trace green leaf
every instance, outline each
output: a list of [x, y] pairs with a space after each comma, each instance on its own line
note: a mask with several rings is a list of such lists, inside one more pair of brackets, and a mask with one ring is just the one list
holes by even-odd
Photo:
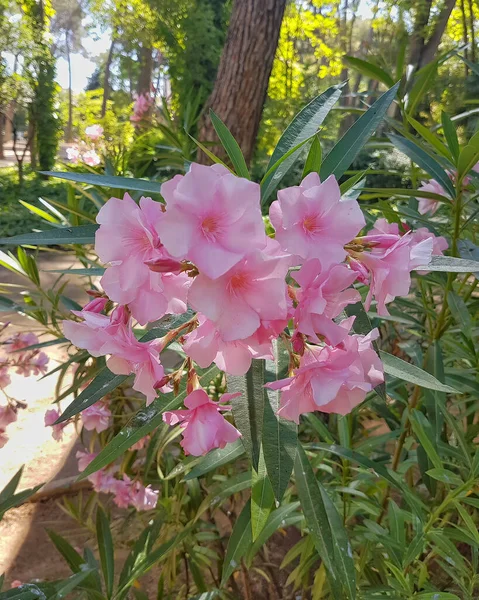
[[471, 316], [463, 299], [454, 292], [450, 291], [447, 296], [448, 300], [448, 305], [452, 315], [457, 324], [461, 328], [461, 332], [467, 337], [472, 338], [473, 334], [473, 324]]
[[373, 194], [379, 197], [396, 197], [401, 196], [417, 198], [418, 197], [425, 198], [429, 198], [440, 201], [449, 203], [452, 201], [448, 197], [432, 192], [423, 191], [412, 189], [381, 188], [363, 188], [363, 193], [368, 194], [368, 198]]
[[241, 393], [241, 396], [232, 400], [232, 411], [237, 429], [241, 432], [243, 445], [252, 462], [253, 468], [258, 469], [259, 458], [262, 435], [265, 391], [264, 387], [264, 360], [253, 359], [250, 369], [244, 376], [227, 376], [228, 393]]
[[23, 464], [20, 468], [12, 478], [3, 489], [0, 493], [0, 505], [14, 495], [20, 481], [23, 473], [24, 466]]
[[54, 224], [58, 224], [61, 222], [49, 213], [48, 213], [40, 208], [22, 200], [19, 200], [19, 203], [29, 210], [29, 211], [47, 221]]
[[320, 175], [323, 182], [328, 176], [333, 175], [338, 179], [344, 174], [383, 119], [397, 92], [399, 82], [389, 90], [380, 96], [376, 102], [355, 122], [336, 145], [332, 149], [326, 157], [322, 165]]
[[251, 511], [251, 520], [253, 541], [255, 541], [265, 525], [274, 503], [274, 497], [273, 490], [266, 471], [266, 466], [264, 460], [263, 452], [261, 452], [257, 472], [253, 468], [252, 472]]
[[[133, 445], [141, 439], [150, 433], [163, 422], [162, 416], [164, 412], [177, 409], [181, 406], [187, 394], [186, 390], [175, 397], [173, 394], [163, 395], [153, 401], [153, 403], [138, 412], [107, 445], [79, 476], [80, 480], [84, 478], [116, 460], [120, 456]], [[200, 384], [204, 387], [208, 385], [215, 376], [219, 373], [219, 369], [215, 366], [213, 366], [203, 372], [200, 378]]]
[[247, 179], [251, 179], [244, 157], [239, 145], [229, 130], [220, 118], [216, 115], [212, 109], [210, 109], [210, 117], [217, 134], [231, 161], [237, 175]]
[[104, 367], [88, 386], [73, 400], [58, 419], [55, 423], [60, 423], [66, 421], [77, 414], [81, 412], [101, 399], [107, 394], [117, 388], [128, 379], [128, 375], [116, 375], [110, 371], [107, 367]]
[[479, 160], [479, 132], [476, 132], [469, 141], [467, 145], [460, 152], [458, 160], [457, 175], [457, 179], [459, 183], [462, 181], [463, 177], [467, 175], [469, 172]]
[[416, 109], [424, 95], [430, 88], [433, 80], [436, 74], [439, 61], [435, 60], [418, 71], [415, 75], [415, 80], [413, 85], [407, 96], [407, 114], [412, 115], [416, 114]]
[[25, 502], [28, 498], [35, 494], [44, 484], [43, 483], [31, 488], [27, 489], [20, 492], [16, 494], [10, 496], [0, 503], [0, 521], [6, 511], [13, 507], [18, 506]]
[[415, 143], [410, 140], [395, 134], [389, 134], [389, 138], [396, 147], [405, 154], [422, 169], [428, 173], [449, 193], [451, 197], [455, 197], [455, 191], [450, 179], [445, 171], [440, 164]]
[[321, 483], [317, 482], [320, 490], [321, 496], [327, 516], [333, 539], [335, 565], [347, 598], [355, 599], [356, 595], [356, 576], [352, 548], [341, 518], [335, 506]]
[[462, 600], [458, 596], [452, 593], [438, 591], [436, 592], [429, 592], [421, 593], [414, 595], [413, 600]]
[[381, 350], [379, 353], [386, 373], [392, 376], [425, 388], [443, 392], [456, 394], [460, 392], [442, 383], [429, 373], [412, 364], [406, 362], [399, 358]]
[[7, 245], [41, 245], [39, 246], [70, 244], [92, 244], [95, 240], [95, 233], [99, 226], [97, 225], [81, 225], [83, 226], [51, 229], [45, 231], [28, 233], [5, 238], [0, 238], [0, 244]]
[[435, 480], [440, 481], [448, 485], [459, 486], [464, 484], [463, 480], [457, 475], [451, 471], [447, 469], [443, 468], [435, 468], [427, 470], [427, 475]]
[[422, 137], [425, 140], [440, 154], [449, 160], [452, 160], [453, 158], [448, 148], [443, 144], [439, 138], [426, 127], [408, 115], [407, 118], [410, 123]]
[[108, 188], [115, 188], [127, 191], [138, 191], [156, 194], [160, 194], [161, 190], [161, 183], [146, 180], [122, 177], [106, 175], [101, 175], [89, 173], [60, 172], [46, 171], [40, 172], [45, 175], [70, 181]]
[[221, 449], [220, 448], [213, 450], [206, 455], [197, 466], [196, 466], [184, 477], [184, 481], [188, 481], [202, 476], [238, 458], [244, 454], [244, 446], [239, 439], [233, 443], [227, 444], [225, 448]]
[[250, 548], [252, 543], [251, 514], [251, 501], [249, 499], [236, 521], [229, 540], [223, 565], [221, 584], [223, 586], [232, 574], [240, 565], [242, 559], [246, 554]]
[[415, 267], [415, 270], [420, 271], [431, 271], [446, 272], [469, 273], [479, 269], [479, 261], [459, 258], [448, 256], [432, 256], [431, 262], [427, 265]]
[[102, 570], [107, 594], [107, 598], [111, 598], [113, 593], [114, 577], [114, 552], [113, 541], [109, 521], [106, 515], [100, 506], [97, 506], [96, 525], [96, 530], [100, 560]]
[[420, 442], [427, 455], [436, 469], [443, 469], [443, 464], [436, 450], [433, 440], [433, 428], [423, 413], [417, 410], [411, 410], [409, 416], [411, 425], [415, 435]]
[[[290, 150], [314, 135], [330, 111], [341, 95], [341, 90], [344, 84], [333, 86], [314, 99], [297, 114], [282, 135], [271, 157], [267, 167], [267, 171], [283, 156]], [[300, 150], [298, 150], [281, 163], [280, 167], [265, 180], [262, 186], [262, 203], [265, 203], [299, 156]]]
[[342, 58], [359, 72], [372, 79], [377, 80], [385, 84], [389, 88], [394, 86], [394, 80], [392, 76], [379, 66], [373, 63], [351, 56], [346, 55]]
[[444, 135], [446, 139], [449, 149], [455, 161], [457, 161], [459, 156], [460, 150], [457, 133], [455, 126], [448, 115], [443, 111], [441, 115], [441, 119], [443, 130]]
[[298, 444], [296, 455], [294, 470], [298, 494], [307, 525], [317, 551], [325, 565], [334, 597], [341, 597], [338, 593], [341, 583], [334, 560], [335, 551], [332, 532], [320, 489], [312, 468], [302, 446]]
[[48, 535], [55, 547], [65, 560], [70, 568], [75, 573], [80, 571], [82, 566], [85, 562], [83, 558], [69, 543], [69, 542], [52, 530], [47, 530]]
[[[294, 464], [297, 442], [297, 425], [293, 422], [278, 416], [280, 391], [267, 389], [266, 394], [264, 410], [263, 439], [263, 450], [266, 468], [277, 502], [281, 502], [289, 482]], [[267, 360], [265, 364], [265, 381], [270, 383], [288, 376], [289, 352], [281, 338], [273, 342], [274, 360]]]
[[52, 596], [49, 596], [49, 600], [60, 600], [62, 599], [76, 588], [86, 579], [92, 574], [93, 574], [94, 570], [90, 568], [91, 569], [84, 569], [65, 580], [56, 585], [56, 594]]
[[463, 521], [472, 537], [479, 546], [479, 532], [476, 524], [465, 508], [461, 505], [459, 501], [455, 501], [455, 505]]
[[321, 166], [322, 158], [322, 152], [320, 140], [317, 134], [313, 139], [311, 146], [306, 159], [302, 175], [303, 180], [309, 173], [314, 172], [319, 174]]
[[193, 141], [204, 154], [209, 157], [212, 162], [217, 164], [221, 164], [231, 172], [233, 171], [218, 157], [205, 146], [195, 138], [191, 135], [188, 133], [189, 138]]
[[93, 277], [102, 276], [105, 272], [107, 268], [101, 267], [92, 267], [88, 268], [56, 269], [49, 270], [45, 270], [45, 272], [67, 274], [84, 276]]

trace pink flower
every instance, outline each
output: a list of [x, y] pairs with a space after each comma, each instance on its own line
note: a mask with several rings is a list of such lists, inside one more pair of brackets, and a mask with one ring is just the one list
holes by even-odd
[[76, 458], [78, 462], [78, 468], [79, 472], [83, 472], [86, 468], [93, 460], [97, 455], [96, 453], [90, 453], [84, 452], [80, 450], [76, 452]]
[[319, 259], [324, 270], [333, 264], [343, 261], [346, 255], [344, 245], [352, 240], [365, 225], [365, 220], [356, 200], [342, 201], [339, 186], [333, 175], [321, 183], [317, 173], [310, 173], [300, 185], [284, 189], [278, 192], [278, 200], [272, 203], [270, 210], [271, 222], [276, 231], [276, 239], [280, 244], [282, 249], [305, 260], [313, 258]]
[[198, 268], [200, 273], [212, 279], [220, 277], [245, 257], [247, 253], [257, 248], [264, 248], [266, 240], [260, 206], [260, 188], [258, 184], [235, 176], [221, 165], [205, 166], [193, 163], [185, 176], [178, 175], [162, 185], [161, 191], [167, 203], [167, 209], [163, 219], [159, 222], [158, 229], [161, 239], [169, 253], [175, 258], [191, 260]]
[[94, 430], [99, 433], [108, 429], [111, 423], [111, 413], [108, 407], [103, 402], [98, 402], [84, 409], [81, 414], [82, 422], [85, 429], [90, 431]]
[[133, 108], [133, 113], [129, 119], [133, 122], [137, 122], [141, 121], [148, 112], [153, 102], [153, 101], [150, 97], [143, 94], [140, 94], [135, 101]]
[[279, 252], [278, 244], [273, 240], [269, 240], [265, 251], [255, 250], [248, 255], [223, 275], [215, 279], [210, 279], [207, 275], [201, 274], [196, 277], [190, 289], [188, 300], [192, 307], [203, 314], [214, 323], [222, 339], [227, 342], [249, 338], [257, 331], [263, 322], [283, 320], [287, 318], [288, 310], [287, 288], [285, 279], [290, 263], [290, 256]]
[[49, 357], [43, 352], [33, 351], [35, 352], [29, 353], [21, 354], [16, 366], [17, 366], [16, 373], [22, 374], [26, 377], [33, 375], [37, 376], [41, 374], [45, 374], [47, 371], [47, 366], [49, 362]]
[[9, 425], [17, 420], [17, 413], [8, 405], [6, 406], [0, 406], [0, 431], [4, 431], [7, 427]]
[[80, 157], [80, 151], [78, 147], [74, 146], [75, 147], [68, 147], [66, 150], [67, 159], [71, 162], [75, 164], [79, 163]]
[[39, 339], [35, 334], [31, 333], [17, 333], [7, 340], [4, 347], [5, 351], [9, 353], [21, 350], [32, 345], [39, 343]]
[[111, 198], [102, 208], [96, 217], [100, 227], [96, 233], [95, 249], [101, 260], [110, 264], [102, 278], [101, 283], [109, 297], [120, 304], [128, 304], [134, 317], [142, 324], [159, 319], [167, 313], [179, 314], [186, 311], [186, 296], [191, 280], [186, 273], [176, 274], [152, 271], [148, 264], [158, 259], [171, 259], [161, 243], [158, 234], [159, 225], [164, 217], [162, 205], [149, 198], [142, 197], [139, 206], [126, 193], [123, 199]]
[[11, 383], [11, 379], [8, 373], [8, 366], [3, 366], [1, 367], [0, 368], [0, 389], [2, 389], [6, 387]]
[[84, 306], [82, 310], [88, 312], [99, 313], [103, 312], [109, 300], [108, 298], [103, 297], [99, 297], [93, 299]]
[[132, 485], [130, 491], [130, 503], [136, 510], [140, 511], [153, 510], [156, 506], [159, 495], [158, 491], [151, 489], [151, 485], [146, 486], [142, 485], [140, 481], [135, 481]]
[[130, 451], [137, 451], [142, 450], [149, 441], [150, 440], [150, 436], [148, 435], [144, 437], [140, 439], [140, 440], [130, 447]]
[[337, 347], [324, 346], [324, 347], [308, 346], [293, 377], [272, 383], [265, 386], [271, 389], [282, 389], [278, 414], [299, 424], [299, 415], [317, 410], [328, 413], [347, 414], [356, 406], [364, 400], [367, 394], [384, 380], [382, 363], [372, 347], [371, 342], [379, 336], [376, 329], [366, 336], [353, 335], [348, 337]]
[[[420, 262], [424, 260], [423, 252], [418, 252], [418, 248], [420, 250], [425, 247], [423, 242], [429, 243], [425, 240], [432, 240], [432, 255], [443, 255], [443, 253], [448, 247], [448, 242], [443, 236], [436, 236], [425, 227], [421, 227], [411, 233], [412, 244], [415, 248], [411, 254], [411, 267], [415, 269], [419, 266], [428, 264], [428, 262]], [[426, 275], [429, 271], [426, 270], [417, 272], [421, 275]], [[427, 254], [426, 260], [430, 257]]]
[[133, 389], [142, 393], [146, 396], [148, 405], [157, 397], [157, 383], [163, 379], [164, 369], [160, 362], [157, 340], [143, 343], [136, 340], [131, 327], [131, 322], [124, 307], [116, 308], [110, 316], [103, 315], [83, 310], [72, 312], [85, 320], [80, 323], [69, 321], [63, 321], [64, 335], [78, 347], [86, 349], [93, 356], [113, 355], [107, 360], [107, 366], [113, 373], [127, 375], [131, 373], [135, 374]]
[[98, 139], [102, 136], [104, 131], [103, 127], [97, 124], [93, 124], [95, 125], [90, 126], [85, 129], [85, 135], [94, 141]]
[[[418, 195], [418, 212], [423, 215], [429, 212], [432, 216], [436, 212], [439, 207], [440, 203], [439, 201], [429, 198], [422, 198]], [[422, 182], [422, 186], [417, 189], [420, 191], [435, 193], [444, 196], [448, 196], [443, 188], [436, 180], [432, 179], [426, 182]]]
[[190, 357], [202, 368], [206, 368], [213, 362], [222, 370], [232, 375], [243, 375], [248, 371], [253, 358], [273, 358], [271, 339], [279, 334], [286, 325], [286, 320], [279, 325], [279, 331], [275, 334], [270, 334], [263, 328], [258, 329], [255, 333], [246, 339], [228, 342], [224, 340], [213, 322], [208, 320], [202, 315], [198, 315], [199, 326], [185, 337], [183, 347], [186, 353]]
[[[214, 448], [224, 448], [227, 443], [231, 443], [241, 436], [240, 432], [221, 415], [221, 411], [229, 410], [228, 406], [221, 406], [210, 399], [204, 390], [198, 388], [188, 395], [185, 400], [186, 410], [178, 410], [163, 413], [163, 420], [171, 426], [179, 424], [183, 431], [183, 437], [181, 444], [186, 454], [200, 456], [205, 454]], [[224, 402], [240, 395], [240, 393], [223, 395], [220, 402]]]
[[114, 495], [113, 502], [120, 508], [126, 508], [130, 505], [131, 499], [131, 481], [125, 474], [122, 480], [116, 480], [114, 485], [111, 490]]
[[4, 432], [0, 430], [0, 449], [4, 447], [7, 443], [9, 439], [7, 434]]
[[304, 263], [299, 271], [294, 273], [293, 277], [301, 287], [296, 293], [298, 304], [295, 313], [296, 328], [302, 333], [309, 336], [312, 341], [319, 342], [317, 334], [324, 336], [331, 345], [338, 345], [347, 335], [348, 331], [332, 320], [339, 316], [347, 305], [358, 302], [361, 298], [359, 292], [351, 288], [347, 289], [356, 279], [356, 273], [345, 265], [335, 265], [327, 270], [322, 270], [320, 260], [312, 259]]
[[[87, 480], [91, 482], [95, 491], [99, 493], [107, 493], [114, 492], [117, 480], [114, 477], [110, 470], [101, 469], [87, 476]], [[86, 468], [94, 459], [98, 455], [95, 453], [90, 453], [81, 451], [77, 451], [76, 455], [75, 455], [78, 462], [78, 468], [79, 472], [83, 472]]]
[[19, 580], [13, 580], [10, 587], [12, 588], [10, 589], [17, 588], [23, 585], [23, 582]]
[[63, 422], [59, 424], [55, 424], [55, 421], [60, 417], [60, 413], [55, 409], [51, 409], [46, 411], [44, 418], [44, 422], [45, 426], [52, 426], [52, 436], [55, 441], [61, 441], [63, 438], [63, 430], [66, 426], [68, 422]]
[[94, 167], [100, 164], [101, 160], [100, 156], [99, 156], [95, 150], [88, 150], [88, 151], [84, 153], [82, 158], [84, 163], [89, 166]]

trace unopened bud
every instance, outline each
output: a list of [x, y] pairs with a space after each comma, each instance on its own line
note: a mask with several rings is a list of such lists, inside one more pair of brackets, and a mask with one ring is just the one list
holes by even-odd
[[182, 263], [173, 259], [169, 258], [158, 258], [156, 259], [149, 260], [144, 263], [151, 271], [159, 273], [172, 273], [179, 274], [182, 270]]
[[103, 311], [105, 307], [109, 300], [108, 298], [104, 297], [97, 297], [92, 300], [84, 306], [83, 311], [86, 311], [95, 313], [99, 313]]
[[304, 337], [301, 333], [297, 332], [295, 332], [292, 337], [291, 340], [292, 346], [294, 353], [303, 356], [305, 349], [305, 344]]

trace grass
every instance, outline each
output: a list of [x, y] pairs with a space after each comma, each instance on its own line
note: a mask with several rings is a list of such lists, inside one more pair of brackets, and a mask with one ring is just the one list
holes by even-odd
[[65, 184], [58, 180], [45, 180], [41, 179], [27, 167], [22, 188], [18, 186], [18, 176], [16, 167], [5, 167], [0, 169], [0, 237], [16, 235], [45, 225], [45, 221], [30, 212], [27, 208], [20, 204], [18, 200], [23, 200], [36, 206], [42, 206], [38, 201], [39, 197], [56, 199], [65, 201], [66, 195]]

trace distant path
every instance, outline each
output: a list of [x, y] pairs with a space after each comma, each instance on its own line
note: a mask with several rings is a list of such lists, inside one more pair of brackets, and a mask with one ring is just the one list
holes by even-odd
[[[16, 166], [17, 162], [12, 147], [12, 142], [7, 142], [4, 147], [4, 153], [5, 159], [0, 159], [0, 168], [5, 167], [9, 167]], [[58, 158], [62, 160], [66, 160], [66, 149], [75, 144], [69, 144], [62, 142], [59, 146], [58, 154]], [[22, 141], [17, 142], [17, 151], [21, 154], [26, 144]], [[24, 165], [29, 164], [30, 162], [30, 154], [27, 150], [24, 161]]]

